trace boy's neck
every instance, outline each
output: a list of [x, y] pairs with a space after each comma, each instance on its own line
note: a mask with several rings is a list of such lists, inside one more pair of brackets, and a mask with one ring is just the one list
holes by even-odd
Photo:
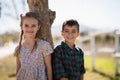
[[70, 43], [66, 41], [65, 42], [69, 47], [69, 48], [73, 49], [74, 43]]

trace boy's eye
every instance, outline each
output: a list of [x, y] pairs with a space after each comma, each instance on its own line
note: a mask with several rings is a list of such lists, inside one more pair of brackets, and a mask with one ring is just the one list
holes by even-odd
[[65, 31], [65, 33], [76, 33], [76, 30], [72, 30], [74, 31]]
[[72, 30], [72, 33], [76, 33], [75, 29], [73, 32]]

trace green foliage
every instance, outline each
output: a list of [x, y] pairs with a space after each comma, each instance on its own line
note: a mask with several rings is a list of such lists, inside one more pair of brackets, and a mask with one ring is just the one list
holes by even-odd
[[106, 35], [100, 35], [102, 36], [97, 36], [96, 39], [96, 43], [99, 44], [109, 44], [113, 45], [115, 41], [114, 40], [114, 36]]
[[10, 41], [16, 42], [20, 39], [17, 38], [19, 38], [19, 34], [20, 33], [16, 32], [7, 33], [9, 32], [2, 34], [0, 36], [0, 40], [4, 43], [0, 43], [3, 44], [0, 46], [2, 46], [6, 43]]

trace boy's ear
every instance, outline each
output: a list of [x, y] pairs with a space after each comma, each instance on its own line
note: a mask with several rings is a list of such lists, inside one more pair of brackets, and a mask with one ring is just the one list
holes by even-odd
[[61, 35], [63, 36], [63, 31], [61, 31]]
[[80, 32], [78, 32], [78, 36], [80, 36]]

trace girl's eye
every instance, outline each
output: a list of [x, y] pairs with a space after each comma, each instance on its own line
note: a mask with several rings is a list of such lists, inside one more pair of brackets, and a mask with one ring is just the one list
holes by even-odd
[[36, 27], [36, 25], [32, 25], [32, 27]]
[[65, 31], [67, 33], [70, 31]]
[[25, 26], [25, 27], [29, 27], [26, 23]]

